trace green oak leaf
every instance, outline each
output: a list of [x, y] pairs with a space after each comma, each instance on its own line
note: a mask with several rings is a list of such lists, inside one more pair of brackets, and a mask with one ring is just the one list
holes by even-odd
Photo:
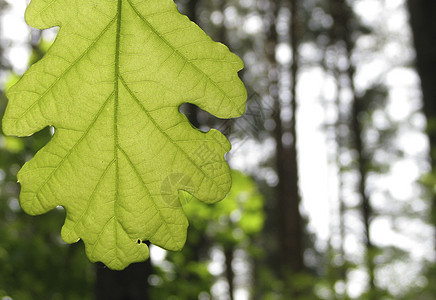
[[215, 129], [204, 133], [193, 127], [179, 109], [183, 103], [192, 103], [220, 118], [237, 118], [245, 111], [246, 91], [237, 73], [244, 67], [242, 61], [222, 44], [214, 42], [196, 25], [180, 14], [172, 0], [32, 0], [25, 14], [27, 24], [42, 29], [59, 26], [60, 30], [55, 42], [43, 59], [31, 67], [17, 84], [8, 91], [9, 102], [3, 121], [3, 130], [7, 135], [27, 136], [49, 125], [56, 128], [52, 140], [27, 163], [18, 174], [18, 180], [21, 184], [20, 205], [30, 215], [42, 214], [58, 206], [64, 206], [67, 218], [61, 232], [64, 242], [73, 243], [83, 239], [89, 260], [102, 262], [112, 269], [120, 270], [132, 263], [146, 260], [150, 254], [144, 240], [169, 250], [180, 250], [185, 242], [188, 223], [178, 199], [178, 191], [185, 191], [204, 202], [213, 203], [224, 198], [231, 187], [231, 176], [223, 155], [231, 149], [228, 140]]

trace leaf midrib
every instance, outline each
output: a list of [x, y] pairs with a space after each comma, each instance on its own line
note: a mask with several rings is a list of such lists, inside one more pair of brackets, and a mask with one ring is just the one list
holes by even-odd
[[[119, 146], [118, 135], [118, 117], [119, 95], [119, 76], [120, 62], [119, 58], [120, 54], [121, 27], [122, 15], [122, 0], [118, 0], [117, 15], [116, 37], [115, 54], [114, 87], [114, 148], [115, 174], [115, 193], [113, 205], [114, 219], [115, 219], [114, 226], [115, 242], [119, 241], [118, 240], [118, 232], [116, 227], [117, 223], [122, 224], [118, 222], [116, 205], [119, 197], [119, 163], [118, 150]], [[117, 252], [119, 247], [115, 247], [116, 257], [118, 257]]]
[[[118, 140], [118, 119], [119, 97], [119, 83], [122, 79], [120, 73], [120, 54], [121, 34], [122, 12], [122, 0], [118, 0], [117, 22], [116, 35], [115, 57], [114, 86], [114, 149], [115, 173], [115, 189], [114, 210], [114, 224], [115, 240], [118, 241], [116, 226], [117, 223], [121, 225], [124, 231], [124, 227], [122, 223], [118, 221], [116, 210], [117, 202], [119, 198], [119, 151], [123, 151], [122, 152], [141, 181], [152, 203], [164, 226], [165, 226], [173, 241], [177, 241], [168, 225], [159, 208], [158, 208], [141, 177], [125, 151], [121, 147]], [[98, 238], [96, 242], [98, 242]]]

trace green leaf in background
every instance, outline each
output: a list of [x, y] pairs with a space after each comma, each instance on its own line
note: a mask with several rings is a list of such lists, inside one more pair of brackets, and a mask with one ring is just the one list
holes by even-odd
[[200, 28], [179, 13], [173, 0], [74, 0], [32, 0], [26, 12], [26, 22], [39, 29], [61, 26], [55, 42], [43, 59], [28, 70], [20, 81], [7, 92], [9, 102], [3, 121], [3, 130], [7, 135], [27, 136], [50, 125], [55, 128], [55, 133], [50, 143], [41, 150], [19, 172], [18, 179], [22, 186], [19, 203], [27, 213], [34, 215], [42, 214], [60, 205], [66, 209], [66, 220], [62, 230], [62, 238], [69, 243], [84, 240], [87, 254], [91, 261], [101, 261], [111, 268], [121, 270], [131, 263], [146, 260], [149, 254], [147, 246], [141, 242], [147, 240], [168, 250], [180, 250], [185, 242], [188, 223], [178, 199], [178, 191], [183, 190], [205, 203], [214, 203], [224, 198], [231, 187], [231, 176], [223, 155], [230, 150], [230, 144], [222, 134], [215, 130], [204, 133], [194, 128], [178, 108], [184, 103], [192, 103], [220, 118], [239, 117], [245, 111], [246, 91], [237, 74], [243, 66], [242, 62], [223, 45], [212, 41]]
[[263, 226], [265, 217], [263, 212], [264, 200], [263, 196], [258, 192], [256, 183], [252, 178], [238, 171], [232, 171], [232, 175], [233, 185], [225, 201], [218, 203], [212, 207], [208, 206], [202, 205], [185, 192], [181, 193], [186, 200], [183, 202], [190, 202], [183, 207], [186, 214], [193, 222], [198, 222], [195, 227], [198, 228], [208, 227], [206, 231], [223, 245], [233, 244], [236, 245], [240, 242], [259, 233]]
[[[214, 277], [209, 270], [212, 261], [210, 252], [221, 248], [227, 256], [236, 252], [249, 253], [251, 258], [258, 260], [262, 257], [262, 250], [257, 243], [257, 239], [262, 230], [265, 218], [264, 209], [265, 199], [258, 189], [256, 182], [250, 177], [238, 171], [232, 170], [232, 187], [226, 199], [214, 205], [205, 205], [185, 192], [180, 193], [186, 204], [183, 208], [191, 224], [186, 247], [180, 252], [166, 252], [165, 263], [154, 265], [156, 275], [160, 277], [161, 282], [157, 288], [153, 289], [150, 299], [169, 299], [173, 297], [179, 299], [197, 299], [199, 294], [209, 290], [211, 282], [214, 282]], [[171, 275], [167, 273], [170, 265]]]

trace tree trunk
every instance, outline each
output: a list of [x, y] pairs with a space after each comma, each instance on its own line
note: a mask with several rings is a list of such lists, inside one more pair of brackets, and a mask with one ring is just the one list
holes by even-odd
[[152, 272], [152, 267], [149, 259], [145, 262], [131, 265], [123, 271], [114, 271], [109, 269], [99, 262], [96, 266], [97, 271], [96, 294], [96, 300], [151, 300], [149, 293], [148, 277]]
[[226, 271], [225, 273], [229, 288], [228, 289], [229, 298], [230, 300], [234, 300], [234, 274], [232, 265], [234, 256], [234, 250], [232, 246], [225, 248], [225, 259]]
[[288, 215], [283, 215], [281, 220], [286, 227], [285, 237], [288, 237], [285, 248], [287, 253], [287, 258], [285, 261], [290, 268], [293, 274], [302, 273], [305, 269], [304, 261], [303, 222], [300, 209], [301, 198], [299, 188], [298, 160], [297, 151], [297, 133], [296, 128], [297, 120], [296, 116], [297, 112], [297, 83], [299, 67], [299, 34], [300, 26], [298, 12], [299, 0], [290, 0], [291, 17], [290, 36], [290, 40], [292, 51], [291, 80], [290, 84], [291, 94], [291, 109], [292, 113], [290, 125], [282, 135], [289, 131], [291, 138], [291, 142], [290, 146], [281, 144], [285, 163], [285, 173], [283, 177], [288, 182], [283, 182], [285, 191], [283, 199], [285, 203], [284, 207], [285, 211]]
[[[436, 1], [420, 0], [409, 0], [408, 5], [409, 9], [411, 26], [414, 37], [414, 43], [416, 51], [416, 67], [421, 80], [424, 112], [427, 119], [427, 132], [430, 143], [430, 158], [433, 174], [436, 174], [436, 83], [436, 77], [435, 73], [436, 67], [436, 46], [435, 42], [436, 36], [436, 19], [434, 16], [436, 12]], [[436, 195], [433, 191], [432, 200], [432, 224], [436, 226]]]
[[350, 116], [350, 121], [353, 137], [353, 142], [352, 146], [357, 154], [356, 165], [359, 177], [357, 190], [361, 198], [360, 207], [362, 217], [364, 225], [365, 243], [366, 250], [365, 259], [369, 280], [368, 279], [369, 289], [369, 299], [376, 299], [375, 290], [376, 292], [375, 279], [375, 266], [373, 256], [374, 256], [375, 248], [372, 242], [370, 234], [370, 229], [372, 214], [372, 209], [367, 191], [366, 185], [368, 169], [368, 158], [365, 152], [364, 142], [362, 138], [363, 130], [363, 126], [359, 117], [362, 112], [360, 100], [357, 95], [354, 82], [355, 72], [355, 68], [351, 58], [355, 46], [352, 38], [353, 30], [352, 25], [353, 13], [346, 0], [335, 0], [332, 4], [332, 13], [335, 24], [335, 38], [344, 41], [348, 64], [348, 69], [344, 72], [348, 78], [349, 84], [353, 97], [352, 109]]
[[[304, 248], [303, 243], [303, 224], [299, 206], [300, 206], [300, 199], [298, 183], [298, 170], [296, 140], [296, 84], [298, 68], [298, 47], [295, 29], [296, 15], [295, 2], [291, 0], [293, 18], [292, 23], [293, 27], [291, 35], [294, 50], [293, 59], [293, 64], [291, 68], [292, 81], [291, 84], [291, 94], [292, 98], [291, 103], [293, 115], [290, 124], [286, 124], [282, 121], [281, 116], [282, 107], [279, 92], [279, 88], [280, 68], [275, 58], [275, 50], [278, 43], [278, 34], [275, 27], [279, 9], [279, 1], [272, 1], [274, 8], [274, 22], [271, 22], [271, 27], [268, 35], [267, 48], [268, 57], [270, 68], [270, 94], [274, 101], [274, 114], [275, 128], [273, 133], [276, 143], [276, 169], [279, 180], [276, 190], [277, 200], [276, 210], [277, 238], [279, 254], [276, 258], [279, 269], [279, 276], [283, 279], [290, 279], [287, 277], [297, 275], [305, 269], [303, 257]], [[290, 134], [292, 141], [290, 145], [283, 144], [283, 138], [285, 134]]]
[[[436, 173], [436, 83], [436, 77], [435, 73], [436, 67], [436, 46], [435, 42], [436, 36], [436, 18], [434, 18], [436, 11], [436, 1], [422, 0], [408, 0], [410, 19], [411, 26], [414, 38], [414, 42], [416, 53], [416, 67], [421, 80], [421, 85], [423, 100], [423, 110], [427, 119], [427, 134], [429, 139], [430, 149], [430, 160], [433, 177]], [[428, 188], [431, 199], [431, 207], [430, 222], [436, 228], [436, 194], [432, 183]], [[436, 266], [432, 265], [427, 272], [427, 278], [431, 287], [436, 281]], [[433, 240], [436, 245], [436, 233]]]

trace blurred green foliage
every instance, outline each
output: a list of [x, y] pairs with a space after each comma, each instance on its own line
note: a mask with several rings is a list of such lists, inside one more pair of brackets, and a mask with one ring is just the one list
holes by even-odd
[[264, 198], [259, 192], [253, 179], [237, 171], [232, 171], [233, 186], [229, 194], [223, 201], [213, 205], [205, 205], [185, 192], [180, 192], [182, 203], [186, 203], [183, 208], [190, 222], [190, 226], [188, 230], [188, 240], [182, 252], [168, 252], [164, 263], [156, 268], [156, 272], [151, 283], [155, 285], [151, 299], [166, 299], [170, 297], [183, 300], [196, 299], [201, 295], [210, 295], [211, 286], [218, 277], [209, 271], [211, 260], [211, 253], [215, 250], [221, 251], [225, 255], [234, 255], [236, 250], [241, 250], [249, 254], [250, 259], [255, 259], [261, 255], [260, 247], [255, 244], [256, 237], [263, 228], [264, 216], [263, 208], [264, 204]]

